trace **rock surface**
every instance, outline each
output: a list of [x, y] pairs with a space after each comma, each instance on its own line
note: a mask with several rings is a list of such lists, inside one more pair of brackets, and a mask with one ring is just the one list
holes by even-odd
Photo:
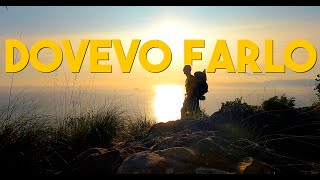
[[[286, 173], [297, 172], [293, 168], [281, 165], [289, 163], [284, 159], [279, 158], [273, 150], [242, 138], [235, 138], [221, 132], [220, 130], [223, 126], [218, 117], [210, 117], [197, 120], [188, 119], [159, 123], [153, 126], [145, 136], [139, 140], [122, 142], [115, 145], [113, 149], [108, 149], [94, 148], [80, 154], [69, 167], [68, 173], [77, 173], [88, 174], [92, 173], [99, 174], [197, 174], [263, 174]], [[277, 164], [281, 166], [274, 166], [270, 164]]]
[[98, 175], [115, 174], [117, 169], [120, 165], [123, 160], [122, 159], [118, 150], [112, 149], [109, 150], [101, 148], [92, 148], [84, 152], [79, 155], [70, 163], [65, 172], [62, 173], [65, 175], [89, 175], [93, 174], [94, 175]]

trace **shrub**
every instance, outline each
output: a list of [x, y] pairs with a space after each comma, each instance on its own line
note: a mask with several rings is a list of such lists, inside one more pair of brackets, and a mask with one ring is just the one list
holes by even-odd
[[261, 106], [264, 111], [277, 110], [292, 110], [294, 108], [295, 104], [295, 99], [294, 97], [288, 98], [284, 93], [280, 98], [277, 96], [272, 97], [269, 99], [264, 101]]
[[237, 98], [233, 101], [227, 101], [223, 103], [221, 103], [221, 107], [218, 113], [222, 113], [222, 117], [224, 118], [225, 122], [224, 131], [238, 137], [243, 137], [251, 139], [254, 137], [257, 132], [255, 131], [261, 126], [258, 126], [259, 121], [255, 120], [260, 118], [258, 117], [260, 116], [254, 116], [257, 114], [261, 111], [259, 107], [259, 106], [248, 105], [247, 103], [243, 102], [242, 101], [242, 96], [241, 98]]
[[222, 101], [221, 106], [221, 107], [219, 111], [225, 113], [230, 112], [228, 113], [232, 113], [233, 117], [236, 117], [246, 118], [254, 114], [258, 111], [259, 111], [259, 107], [257, 106], [250, 105], [246, 104], [248, 103], [242, 102], [242, 96], [241, 98], [237, 98], [233, 101], [226, 101], [224, 104]]

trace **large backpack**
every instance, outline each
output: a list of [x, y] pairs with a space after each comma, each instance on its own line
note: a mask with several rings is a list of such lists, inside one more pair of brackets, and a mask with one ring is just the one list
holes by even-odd
[[206, 73], [205, 70], [203, 72], [199, 71], [196, 71], [194, 74], [195, 79], [196, 79], [198, 91], [199, 91], [199, 95], [200, 97], [204, 95], [204, 94], [208, 92], [208, 85], [206, 81], [207, 81]]

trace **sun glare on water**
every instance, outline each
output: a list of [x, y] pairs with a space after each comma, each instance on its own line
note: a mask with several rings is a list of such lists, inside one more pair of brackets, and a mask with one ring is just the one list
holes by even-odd
[[183, 104], [184, 98], [184, 87], [181, 85], [158, 85], [154, 87], [155, 92], [154, 101], [154, 110], [155, 116], [159, 122], [166, 122], [172, 120], [176, 120], [180, 118], [181, 117], [180, 110]]

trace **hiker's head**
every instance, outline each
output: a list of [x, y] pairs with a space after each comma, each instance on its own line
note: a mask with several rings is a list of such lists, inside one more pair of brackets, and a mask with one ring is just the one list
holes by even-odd
[[191, 66], [189, 65], [185, 65], [183, 69], [184, 74], [187, 75], [187, 76], [191, 74]]

